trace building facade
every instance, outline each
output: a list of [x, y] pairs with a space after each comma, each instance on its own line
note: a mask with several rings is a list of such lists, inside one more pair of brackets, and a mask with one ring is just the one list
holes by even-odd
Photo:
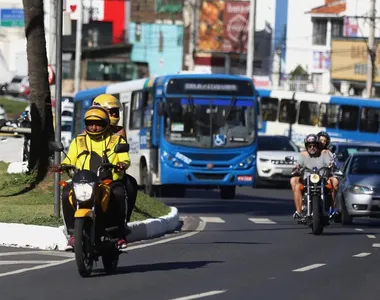
[[130, 60], [140, 66], [141, 76], [155, 76], [181, 72], [183, 68], [184, 54], [183, 56], [184, 47], [188, 41], [184, 39], [185, 32], [182, 19], [183, 17], [182, 11], [184, 6], [183, 0], [148, 0], [144, 1], [138, 0], [131, 0], [131, 21], [129, 24], [128, 33], [129, 41], [133, 46]]
[[[301, 67], [308, 73], [308, 78], [305, 83], [309, 84], [309, 91], [328, 94], [340, 93], [362, 95], [365, 91], [365, 78], [358, 73], [363, 73], [363, 67], [360, 71], [355, 65], [356, 53], [351, 57], [351, 45], [354, 49], [359, 39], [367, 38], [369, 33], [369, 24], [370, 0], [310, 0], [308, 1], [290, 1], [288, 11], [287, 41], [285, 65], [285, 74], [291, 74], [297, 67]], [[380, 37], [380, 29], [377, 25], [375, 32], [376, 37]], [[380, 2], [376, 3], [376, 10], [380, 10]], [[348, 39], [349, 43], [343, 42]]]

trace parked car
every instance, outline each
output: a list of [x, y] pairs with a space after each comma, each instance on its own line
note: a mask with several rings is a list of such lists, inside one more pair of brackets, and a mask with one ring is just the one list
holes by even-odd
[[8, 94], [15, 97], [21, 97], [19, 96], [25, 97], [29, 95], [29, 80], [28, 76], [14, 76], [12, 80], [7, 87], [7, 94]]
[[350, 155], [342, 167], [339, 179], [340, 181], [338, 190], [335, 201], [336, 207], [339, 214], [337, 220], [338, 222], [341, 221], [343, 225], [347, 224], [351, 224], [354, 217], [380, 217], [380, 152], [357, 152]]
[[329, 147], [330, 151], [336, 155], [336, 163], [338, 168], [340, 168], [351, 154], [358, 152], [370, 152], [379, 151], [380, 153], [380, 144], [370, 143], [348, 142], [332, 142]]
[[258, 137], [257, 166], [256, 185], [269, 184], [289, 183], [292, 171], [295, 165], [295, 162], [285, 162], [285, 156], [293, 156], [297, 159], [300, 153], [299, 149], [287, 136], [273, 136], [263, 135]]

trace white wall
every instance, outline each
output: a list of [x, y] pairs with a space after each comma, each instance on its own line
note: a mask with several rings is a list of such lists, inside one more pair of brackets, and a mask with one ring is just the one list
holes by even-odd
[[[371, 4], [370, 5], [371, 0], [346, 0], [347, 5], [346, 14], [348, 16], [369, 16]], [[369, 31], [369, 20], [361, 18], [356, 20], [352, 19], [349, 21], [359, 25], [358, 36], [368, 37]], [[376, 20], [377, 23], [375, 33], [376, 37], [380, 37], [380, 20]], [[376, 1], [376, 5], [377, 17], [380, 17], [380, 0]]]
[[285, 72], [289, 73], [295, 69], [299, 65], [310, 72], [310, 65], [312, 62], [312, 56], [313, 50], [311, 46], [312, 44], [312, 24], [310, 15], [304, 12], [309, 11], [313, 8], [324, 5], [325, 1], [323, 0], [304, 0], [300, 1], [296, 0], [290, 0], [288, 4], [288, 19], [287, 32]]

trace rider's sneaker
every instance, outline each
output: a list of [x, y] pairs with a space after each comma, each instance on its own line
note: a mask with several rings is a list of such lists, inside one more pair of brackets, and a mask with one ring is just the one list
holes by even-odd
[[123, 249], [127, 248], [127, 241], [124, 239], [119, 239], [117, 243], [118, 249]]
[[71, 236], [69, 239], [67, 244], [64, 250], [67, 251], [73, 251], [74, 247], [74, 243], [75, 241], [74, 236]]
[[293, 215], [293, 219], [302, 219], [303, 217], [302, 213], [300, 213], [296, 211]]

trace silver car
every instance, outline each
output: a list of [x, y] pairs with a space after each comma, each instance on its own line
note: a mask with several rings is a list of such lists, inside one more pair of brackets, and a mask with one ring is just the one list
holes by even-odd
[[380, 152], [358, 152], [349, 156], [343, 166], [339, 178], [339, 187], [336, 198], [336, 207], [339, 214], [337, 221], [341, 221], [343, 225], [347, 224], [351, 224], [354, 217], [380, 217]]

